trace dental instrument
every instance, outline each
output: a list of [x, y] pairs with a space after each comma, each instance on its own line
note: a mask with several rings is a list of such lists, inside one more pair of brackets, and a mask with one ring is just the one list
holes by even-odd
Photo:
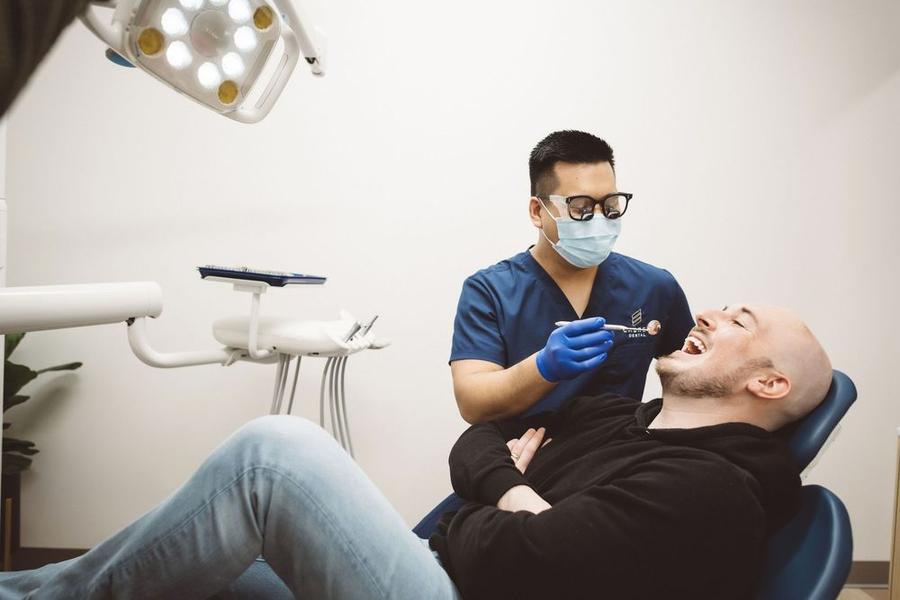
[[[290, 0], [182, 0], [93, 0], [80, 18], [86, 27], [108, 46], [107, 57], [118, 65], [138, 67], [168, 86], [211, 110], [236, 121], [246, 123], [258, 122], [266, 116], [282, 92], [301, 54], [314, 76], [323, 76], [323, 36]], [[110, 18], [103, 19], [97, 11], [98, 7], [114, 9]]]
[[371, 328], [377, 319], [379, 315], [376, 314], [364, 325], [361, 331], [361, 336], [365, 336]]
[[[652, 320], [648, 324], [646, 328], [640, 327], [633, 327], [611, 324], [605, 324], [601, 329], [612, 331], [619, 331], [627, 333], [646, 333], [653, 337], [661, 331], [661, 326], [660, 322], [656, 320]], [[560, 327], [569, 324], [571, 321], [558, 321], [554, 323], [556, 327]]]
[[343, 341], [346, 342], [350, 341], [362, 328], [361, 324], [357, 321], [354, 322], [347, 334], [344, 336]]

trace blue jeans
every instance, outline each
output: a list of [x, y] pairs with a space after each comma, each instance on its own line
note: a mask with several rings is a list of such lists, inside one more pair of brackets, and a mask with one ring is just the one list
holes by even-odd
[[305, 419], [288, 416], [261, 417], [242, 427], [214, 451], [187, 483], [154, 509], [83, 556], [31, 571], [0, 573], [0, 600], [28, 598], [203, 599], [225, 589], [261, 554], [298, 599], [459, 599], [456, 588], [431, 551], [422, 543], [363, 472], [325, 431]]

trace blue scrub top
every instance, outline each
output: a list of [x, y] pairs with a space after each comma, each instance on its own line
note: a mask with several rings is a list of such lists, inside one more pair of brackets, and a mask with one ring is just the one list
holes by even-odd
[[456, 315], [450, 361], [473, 359], [489, 361], [508, 368], [543, 348], [557, 321], [602, 316], [611, 324], [644, 326], [652, 320], [659, 320], [663, 328], [658, 336], [616, 332], [614, 346], [605, 362], [595, 370], [562, 382], [524, 414], [555, 410], [570, 397], [610, 392], [641, 400], [651, 359], [681, 348], [684, 340], [694, 323], [684, 292], [673, 276], [667, 271], [614, 252], [599, 266], [585, 313], [579, 317], [560, 288], [529, 252], [525, 251], [474, 274], [464, 281]]

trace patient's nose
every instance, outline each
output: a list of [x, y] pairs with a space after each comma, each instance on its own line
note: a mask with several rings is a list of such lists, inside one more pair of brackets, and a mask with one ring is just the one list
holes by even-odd
[[697, 313], [696, 319], [698, 326], [702, 329], [711, 330], [715, 330], [715, 319], [711, 317], [710, 312]]

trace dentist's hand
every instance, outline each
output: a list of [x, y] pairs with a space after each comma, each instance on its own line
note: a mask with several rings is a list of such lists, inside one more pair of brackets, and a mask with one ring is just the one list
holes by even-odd
[[537, 367], [542, 377], [551, 382], [569, 379], [596, 368], [604, 362], [613, 344], [613, 333], [602, 328], [605, 324], [605, 318], [595, 317], [571, 322], [554, 330], [550, 335], [546, 345], [536, 356]]

